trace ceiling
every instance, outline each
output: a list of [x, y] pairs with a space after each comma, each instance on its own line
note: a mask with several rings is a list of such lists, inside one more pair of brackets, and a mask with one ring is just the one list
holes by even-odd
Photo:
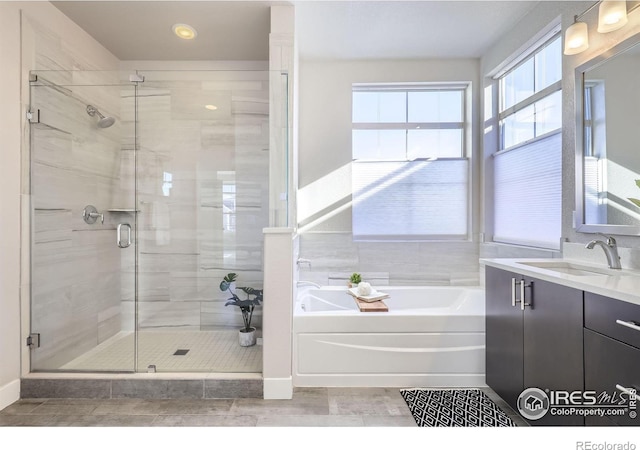
[[[226, 1], [52, 1], [55, 6], [92, 36], [118, 58], [123, 60], [268, 60], [270, 16], [270, 6], [276, 2]], [[172, 26], [177, 23], [186, 23], [197, 30], [197, 37], [193, 40], [181, 40], [172, 33]]]
[[[526, 15], [539, 2], [518, 0], [482, 1], [433, 0], [393, 1], [360, 0], [356, 1], [305, 0], [289, 1], [161, 1], [53, 1], [54, 5], [91, 35], [121, 60], [268, 60], [268, 42], [271, 4], [294, 4], [296, 8], [296, 35], [301, 59], [407, 59], [480, 57], [495, 40]], [[180, 40], [172, 34], [171, 28], [174, 23], [187, 23], [198, 31], [197, 39], [189, 41]]]
[[539, 1], [451, 1], [407, 1], [301, 2], [296, 11], [296, 23], [302, 58], [325, 59], [379, 59], [456, 58], [481, 57], [489, 46], [527, 14]]

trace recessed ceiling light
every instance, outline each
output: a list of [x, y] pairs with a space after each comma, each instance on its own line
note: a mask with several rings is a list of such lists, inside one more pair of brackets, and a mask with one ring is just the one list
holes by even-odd
[[209, 110], [216, 110], [218, 109], [217, 106], [209, 104], [205, 105], [205, 108]]
[[188, 40], [193, 39], [197, 36], [196, 30], [192, 27], [186, 24], [175, 24], [172, 28], [173, 32], [180, 38]]

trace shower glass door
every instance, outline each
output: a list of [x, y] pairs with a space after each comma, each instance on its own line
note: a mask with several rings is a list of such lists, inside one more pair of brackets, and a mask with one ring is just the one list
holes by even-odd
[[139, 73], [84, 71], [33, 71], [30, 86], [30, 170], [31, 370], [74, 372], [256, 372], [262, 372], [262, 304], [257, 301], [251, 317], [251, 327], [255, 328], [255, 344], [251, 346], [240, 332], [244, 325], [240, 307], [228, 303], [233, 295], [219, 287], [227, 273], [238, 274], [233, 290], [238, 301], [257, 298], [241, 289], [263, 290], [263, 228], [276, 225], [288, 217], [287, 197], [290, 173], [288, 169], [288, 78], [281, 72], [241, 71], [146, 71]]
[[128, 74], [93, 71], [39, 71], [31, 73], [30, 92], [30, 142], [31, 330], [32, 336], [31, 371], [48, 371], [129, 372], [135, 369], [135, 235], [136, 223], [135, 200], [135, 85], [129, 81]]
[[[231, 293], [220, 291], [220, 284], [226, 274], [237, 273], [237, 286], [262, 289], [262, 230], [269, 225], [269, 71], [140, 71], [145, 81], [138, 86], [138, 129], [137, 206], [139, 210], [138, 246], [138, 371], [177, 372], [262, 372], [261, 306], [255, 306], [251, 326], [256, 327], [257, 345], [245, 347], [239, 344], [239, 331], [243, 324], [240, 309], [233, 305], [225, 306]], [[234, 291], [243, 300], [247, 295], [239, 288]]]

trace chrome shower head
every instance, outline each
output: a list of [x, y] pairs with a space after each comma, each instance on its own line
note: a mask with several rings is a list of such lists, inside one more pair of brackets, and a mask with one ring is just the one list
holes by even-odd
[[107, 128], [111, 126], [115, 123], [115, 119], [111, 117], [105, 117], [98, 109], [91, 105], [87, 105], [86, 110], [88, 114], [93, 117], [96, 115], [100, 118], [97, 123], [98, 127], [103, 128]]

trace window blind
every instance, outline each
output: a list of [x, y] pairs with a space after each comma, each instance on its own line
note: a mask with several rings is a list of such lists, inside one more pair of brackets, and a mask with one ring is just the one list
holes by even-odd
[[494, 241], [506, 243], [554, 249], [560, 249], [561, 223], [562, 170], [561, 133], [555, 133], [551, 135], [494, 156]]
[[380, 239], [466, 239], [468, 234], [467, 228], [468, 204], [468, 160], [460, 158], [425, 161], [354, 161], [352, 165], [353, 203], [353, 232], [355, 240]]
[[585, 156], [583, 169], [584, 173], [584, 214], [585, 223], [590, 224], [594, 224], [607, 223], [607, 209], [605, 201], [603, 197], [602, 180], [602, 171], [601, 166], [603, 162], [596, 157], [590, 156]]

